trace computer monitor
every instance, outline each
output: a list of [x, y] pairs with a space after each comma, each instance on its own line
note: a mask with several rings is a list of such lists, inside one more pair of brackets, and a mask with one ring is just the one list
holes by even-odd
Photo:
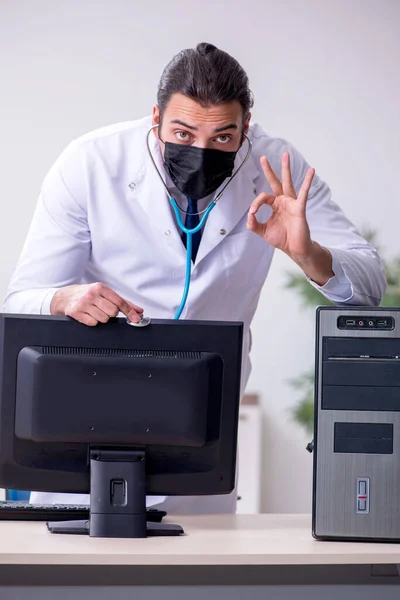
[[131, 327], [122, 317], [90, 328], [66, 317], [0, 314], [0, 487], [70, 493], [90, 493], [90, 521], [74, 527], [74, 533], [86, 530], [94, 537], [140, 537], [178, 534], [182, 529], [163, 523], [146, 524], [146, 495], [209, 495], [230, 493], [235, 485], [237, 433], [240, 389], [243, 323], [232, 322], [154, 320], [146, 327]]

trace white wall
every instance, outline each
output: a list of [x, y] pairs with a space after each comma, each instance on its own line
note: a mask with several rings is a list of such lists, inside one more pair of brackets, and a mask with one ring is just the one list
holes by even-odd
[[[3, 296], [26, 234], [43, 176], [65, 145], [76, 136], [104, 124], [145, 116], [152, 107], [161, 70], [174, 53], [202, 41], [211, 41], [234, 55], [248, 71], [256, 101], [254, 116], [270, 132], [290, 139], [330, 184], [335, 198], [357, 224], [379, 224], [381, 239], [389, 253], [398, 251], [400, 138], [399, 113], [400, 2], [396, 0], [231, 0], [227, 3], [216, 0], [153, 0], [150, 4], [133, 0], [3, 0], [0, 5], [0, 295]], [[293, 268], [286, 258], [277, 254], [254, 325], [254, 369], [248, 390], [262, 393], [264, 412], [263, 510], [300, 513], [310, 510], [311, 485], [311, 457], [304, 449], [307, 439], [296, 424], [291, 423], [290, 409], [296, 397], [284, 380], [311, 366], [313, 357], [313, 315], [299, 308], [297, 296], [283, 288], [286, 270]]]

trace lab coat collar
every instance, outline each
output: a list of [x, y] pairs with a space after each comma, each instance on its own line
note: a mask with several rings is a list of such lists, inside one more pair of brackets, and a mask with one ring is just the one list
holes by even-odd
[[[133, 202], [138, 203], [148, 217], [148, 224], [150, 229], [156, 229], [157, 233], [165, 243], [166, 250], [174, 254], [174, 260], [178, 261], [177, 266], [181, 263], [183, 268], [185, 263], [186, 251], [180, 236], [180, 232], [175, 223], [167, 192], [160, 179], [149, 156], [146, 141], [146, 131], [140, 151], [143, 152], [143, 161], [140, 168], [137, 173], [132, 175], [134, 190]], [[165, 174], [159, 142], [152, 131], [149, 137], [149, 144], [153, 157], [162, 176], [165, 182]]]

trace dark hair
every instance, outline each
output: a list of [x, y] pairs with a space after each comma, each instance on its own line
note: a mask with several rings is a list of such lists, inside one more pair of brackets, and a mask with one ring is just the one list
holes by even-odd
[[248, 76], [239, 63], [227, 53], [208, 43], [202, 43], [197, 45], [196, 49], [186, 49], [177, 54], [165, 68], [158, 87], [157, 102], [159, 106], [161, 115], [165, 109], [172, 95], [176, 93], [182, 94], [199, 102], [202, 106], [206, 107], [236, 100], [242, 105], [244, 121], [253, 105], [253, 97], [249, 87]]

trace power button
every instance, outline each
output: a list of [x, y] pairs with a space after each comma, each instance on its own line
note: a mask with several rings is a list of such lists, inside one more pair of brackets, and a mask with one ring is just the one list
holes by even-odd
[[369, 514], [370, 510], [370, 482], [369, 478], [362, 477], [364, 478], [356, 478], [356, 514]]

